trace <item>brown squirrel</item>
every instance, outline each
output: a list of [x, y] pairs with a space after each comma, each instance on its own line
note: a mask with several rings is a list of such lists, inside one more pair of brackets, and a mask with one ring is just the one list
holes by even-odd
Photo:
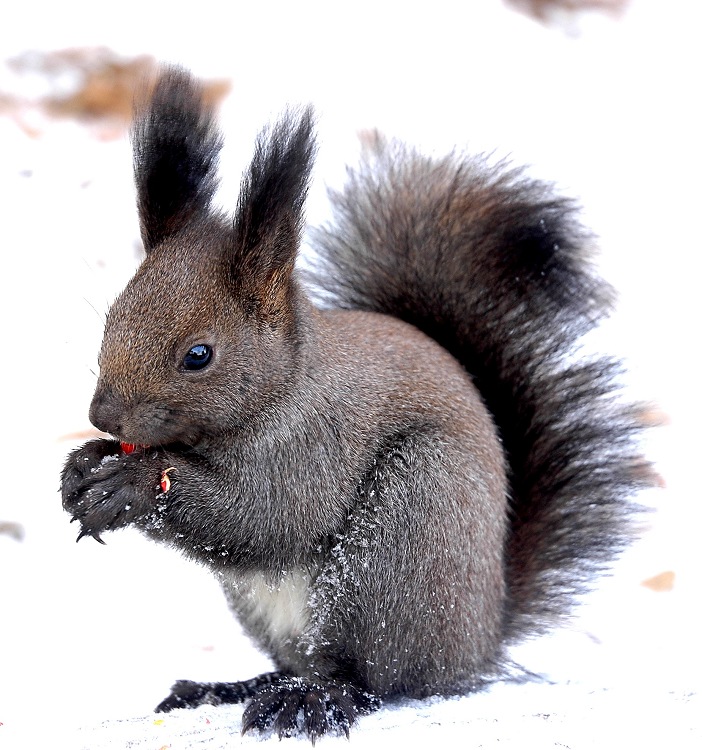
[[92, 440], [69, 456], [62, 475], [63, 505], [81, 525], [79, 539], [130, 525], [210, 568], [247, 631], [279, 670], [241, 683], [177, 682], [157, 710], [247, 701], [242, 728], [316, 737], [328, 731], [346, 733], [358, 715], [375, 710], [385, 698], [469, 693], [503, 672], [507, 645], [556, 623], [628, 540], [637, 491], [654, 483], [654, 472], [637, 447], [641, 412], [620, 399], [617, 360], [575, 358], [577, 341], [608, 313], [613, 295], [590, 266], [590, 236], [580, 225], [575, 204], [517, 170], [456, 154], [437, 160], [377, 137], [341, 193], [331, 194], [334, 222], [311, 236], [318, 263], [305, 281], [295, 267], [315, 146], [312, 111], [289, 112], [259, 136], [233, 219], [212, 208], [221, 138], [196, 81], [180, 68], [166, 68], [133, 127], [136, 185], [145, 259], [108, 314], [100, 357], [100, 374], [89, 415], [94, 425], [116, 438]]

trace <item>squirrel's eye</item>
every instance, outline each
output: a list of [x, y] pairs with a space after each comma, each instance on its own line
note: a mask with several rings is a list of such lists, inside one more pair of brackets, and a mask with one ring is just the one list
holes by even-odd
[[190, 349], [183, 359], [183, 367], [187, 370], [199, 370], [204, 368], [211, 362], [213, 351], [211, 346], [204, 344], [197, 344]]

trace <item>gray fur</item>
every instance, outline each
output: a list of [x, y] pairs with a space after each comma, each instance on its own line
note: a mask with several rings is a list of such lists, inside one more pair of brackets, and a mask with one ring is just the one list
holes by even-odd
[[[616, 405], [610, 364], [565, 365], [577, 338], [604, 314], [611, 294], [589, 271], [586, 234], [578, 227], [573, 207], [541, 184], [457, 155], [438, 162], [378, 141], [375, 152], [334, 199], [336, 221], [315, 236], [320, 263], [315, 282], [337, 300], [332, 309], [315, 306], [294, 270], [314, 149], [311, 112], [289, 113], [260, 137], [232, 222], [209, 208], [220, 138], [193, 79], [172, 69], [161, 77], [151, 104], [135, 126], [136, 173], [143, 232], [150, 252], [109, 313], [100, 356], [101, 371], [90, 412], [93, 423], [116, 439], [92, 441], [70, 455], [62, 476], [63, 504], [81, 526], [81, 538], [130, 525], [209, 567], [219, 579], [233, 611], [280, 671], [240, 683], [177, 683], [158, 710], [216, 702], [248, 701], [243, 728], [316, 737], [326, 731], [347, 731], [357, 715], [377, 708], [381, 698], [467, 692], [500, 671], [505, 643], [540, 629], [569, 610], [573, 593], [614, 555], [626, 536], [633, 492], [653, 481], [649, 467], [633, 448], [638, 419], [629, 407]], [[187, 354], [196, 345], [206, 345], [213, 357], [202, 370], [187, 369]], [[164, 168], [182, 176], [177, 201]], [[184, 148], [196, 131], [207, 135], [196, 148]], [[166, 468], [171, 483], [165, 492], [159, 485]], [[127, 456], [118, 441], [140, 446]]]

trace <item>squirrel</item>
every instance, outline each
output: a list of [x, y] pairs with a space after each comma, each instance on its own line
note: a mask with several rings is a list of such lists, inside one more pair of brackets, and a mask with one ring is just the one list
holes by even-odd
[[331, 197], [330, 220], [309, 235], [316, 262], [303, 274], [297, 261], [316, 145], [313, 109], [289, 109], [258, 136], [233, 217], [213, 206], [222, 136], [196, 78], [178, 66], [162, 68], [146, 104], [138, 109], [132, 131], [138, 211], [145, 258], [107, 314], [90, 420], [110, 438], [94, 439], [69, 454], [62, 475], [62, 505], [80, 525], [79, 540], [130, 525], [212, 570], [231, 608], [255, 643], [272, 658], [276, 671], [231, 684], [177, 681], [157, 710], [246, 701], [241, 730], [310, 737], [346, 733], [357, 719], [395, 698], [467, 694], [506, 673], [509, 645], [557, 625], [631, 538], [641, 490], [655, 484], [655, 472], [637, 444], [645, 424], [641, 407], [622, 398], [617, 358], [577, 356], [580, 339], [610, 313], [614, 294], [591, 262], [592, 236], [581, 224], [577, 203], [511, 165], [455, 152], [444, 158], [429, 157], [377, 134], [369, 139], [360, 165]]

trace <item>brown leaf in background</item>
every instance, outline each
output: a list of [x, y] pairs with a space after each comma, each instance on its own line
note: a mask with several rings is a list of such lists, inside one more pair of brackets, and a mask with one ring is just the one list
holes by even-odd
[[550, 23], [559, 15], [574, 15], [582, 11], [601, 11], [617, 17], [624, 12], [629, 4], [629, 0], [506, 0], [507, 4], [511, 5], [522, 12], [535, 18], [544, 23]]
[[17, 541], [22, 541], [24, 537], [24, 529], [22, 525], [14, 522], [0, 521], [0, 534], [9, 536], [10, 537]]
[[[145, 91], [159, 66], [159, 62], [148, 54], [126, 59], [106, 47], [74, 48], [47, 52], [29, 51], [8, 61], [8, 65], [17, 75], [33, 74], [45, 78], [50, 92], [33, 103], [50, 116], [71, 118], [111, 128], [115, 136], [120, 136], [131, 121], [136, 93]], [[230, 81], [222, 80], [204, 81], [206, 101], [218, 105], [231, 89]], [[0, 112], [33, 104], [17, 97], [0, 93]]]
[[670, 591], [673, 589], [675, 581], [675, 573], [672, 571], [666, 571], [643, 581], [642, 585], [654, 591], [659, 592]]

